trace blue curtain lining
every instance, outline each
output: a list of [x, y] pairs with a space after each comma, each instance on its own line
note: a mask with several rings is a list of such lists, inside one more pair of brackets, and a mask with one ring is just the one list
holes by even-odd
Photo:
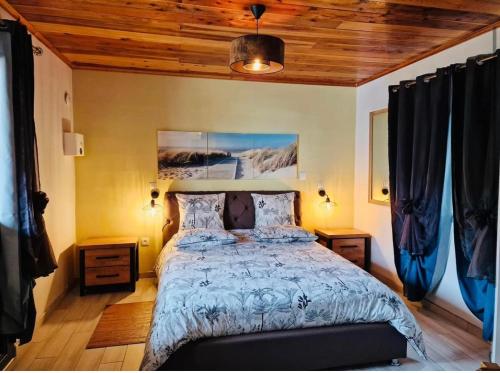
[[421, 298], [436, 289], [442, 279], [446, 269], [449, 253], [453, 219], [452, 200], [451, 169], [451, 116], [450, 118], [448, 132], [445, 169], [445, 173], [443, 187], [438, 238], [436, 247], [422, 255], [411, 255], [408, 250], [400, 250], [400, 272], [403, 279], [403, 283], [409, 288], [416, 289], [422, 289]]

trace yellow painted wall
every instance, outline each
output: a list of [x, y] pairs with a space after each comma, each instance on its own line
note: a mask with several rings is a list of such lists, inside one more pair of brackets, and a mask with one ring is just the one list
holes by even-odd
[[[73, 282], [74, 274], [73, 257], [75, 238], [75, 173], [74, 158], [63, 155], [63, 131], [71, 131], [73, 119], [72, 105], [67, 105], [64, 101], [64, 92], [72, 93], [72, 70], [34, 37], [32, 44], [43, 47], [43, 55], [34, 57], [35, 73], [35, 120], [38, 144], [39, 166], [42, 190], [46, 192], [50, 199], [44, 215], [47, 229], [59, 267], [54, 274], [37, 279], [34, 295], [37, 312], [37, 317], [42, 317], [66, 291]], [[4, 10], [0, 8], [0, 18], [13, 19]]]
[[[76, 196], [77, 240], [92, 236], [125, 235], [149, 236], [152, 241], [150, 247], [140, 247], [140, 272], [150, 271], [161, 246], [161, 216], [151, 217], [141, 209], [149, 200], [149, 181], [156, 181], [156, 130], [209, 131], [263, 133], [299, 133], [299, 171], [307, 172], [307, 179], [231, 181], [160, 181], [159, 186], [163, 194], [167, 190], [224, 190], [299, 189], [303, 194], [303, 223], [306, 228], [333, 226], [352, 226], [353, 216], [355, 108], [356, 92], [354, 88], [258, 83], [74, 70], [73, 74], [75, 130], [85, 135], [86, 155], [76, 160]], [[324, 183], [328, 192], [339, 204], [331, 214], [322, 207], [316, 189], [319, 181]]]

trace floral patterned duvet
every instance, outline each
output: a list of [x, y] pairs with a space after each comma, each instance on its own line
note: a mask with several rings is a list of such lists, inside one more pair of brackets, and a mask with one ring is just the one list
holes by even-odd
[[156, 268], [159, 280], [157, 297], [141, 370], [155, 370], [168, 360], [169, 356], [185, 343], [202, 338], [287, 329], [292, 329], [351, 323], [388, 322], [405, 337], [421, 356], [426, 356], [422, 333], [414, 317], [397, 295], [369, 274], [333, 252], [314, 242], [276, 243], [256, 242], [252, 237], [252, 231], [233, 231], [240, 239], [236, 244], [209, 246], [202, 245], [189, 248], [176, 248], [174, 239], [169, 242], [160, 254]]

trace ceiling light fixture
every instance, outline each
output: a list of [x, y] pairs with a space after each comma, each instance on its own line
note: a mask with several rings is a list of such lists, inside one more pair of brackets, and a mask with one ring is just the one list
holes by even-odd
[[277, 37], [259, 34], [259, 20], [266, 10], [265, 6], [261, 4], [250, 5], [250, 8], [256, 20], [256, 34], [251, 34], [242, 36], [233, 40], [231, 44], [230, 55], [230, 68], [236, 72], [248, 74], [267, 74], [281, 71], [284, 67], [284, 52], [285, 44], [283, 40]]

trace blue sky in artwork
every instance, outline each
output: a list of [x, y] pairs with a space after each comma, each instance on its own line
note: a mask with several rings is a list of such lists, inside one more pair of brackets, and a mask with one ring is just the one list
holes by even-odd
[[251, 134], [229, 133], [208, 133], [208, 147], [212, 149], [231, 150], [245, 150], [259, 148], [281, 148], [297, 142], [297, 134]]

